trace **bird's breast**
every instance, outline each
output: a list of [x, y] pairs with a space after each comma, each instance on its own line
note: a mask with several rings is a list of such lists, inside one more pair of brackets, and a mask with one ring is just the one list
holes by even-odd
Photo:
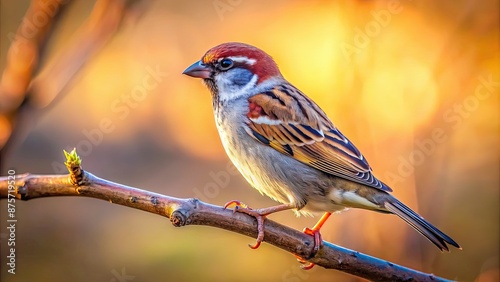
[[[330, 185], [328, 177], [324, 178], [324, 174], [315, 169], [303, 164], [292, 158], [284, 155], [272, 148], [259, 142], [247, 133], [247, 119], [246, 115], [236, 115], [234, 109], [238, 105], [232, 105], [231, 112], [219, 111], [215, 116], [217, 126], [221, 140], [226, 152], [230, 159], [250, 185], [263, 194], [281, 203], [291, 203], [299, 209], [304, 208], [309, 201], [329, 201], [324, 196]], [[247, 113], [244, 111], [238, 111], [242, 113]]]
[[215, 115], [217, 128], [224, 148], [228, 156], [235, 166], [249, 183], [253, 187], [260, 192], [281, 203], [288, 203], [300, 201], [295, 199], [285, 178], [286, 174], [280, 166], [276, 165], [277, 159], [276, 152], [271, 148], [263, 145], [256, 140], [249, 136], [245, 129], [247, 116], [235, 116], [233, 110], [232, 113], [221, 113]]

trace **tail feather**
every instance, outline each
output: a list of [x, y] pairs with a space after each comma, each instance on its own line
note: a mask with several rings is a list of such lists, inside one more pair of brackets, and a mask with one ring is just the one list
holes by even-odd
[[389, 211], [398, 216], [406, 222], [411, 226], [417, 231], [424, 236], [434, 244], [442, 251], [449, 251], [447, 243], [457, 248], [462, 249], [454, 240], [431, 224], [415, 212], [408, 207], [402, 203], [395, 199], [390, 200], [385, 202], [384, 207]]

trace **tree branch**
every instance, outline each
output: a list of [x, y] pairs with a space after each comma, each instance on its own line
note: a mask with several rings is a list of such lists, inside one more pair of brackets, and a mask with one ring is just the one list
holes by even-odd
[[[193, 198], [189, 199], [176, 198], [116, 183], [102, 179], [82, 169], [80, 160], [74, 151], [66, 155], [67, 159], [66, 165], [70, 173], [66, 175], [34, 175], [30, 174], [14, 175], [12, 171], [8, 171], [8, 177], [0, 177], [0, 198], [16, 199], [26, 201], [37, 198], [61, 196], [80, 196], [94, 198], [160, 215], [169, 218], [173, 225], [177, 227], [188, 225], [207, 225], [231, 231], [254, 238], [257, 236], [257, 224], [255, 218], [242, 213], [235, 213], [222, 207], [205, 203]], [[451, 281], [401, 266], [326, 242], [324, 242], [315, 257], [308, 259], [308, 261], [328, 269], [335, 269], [374, 281]], [[313, 238], [297, 230], [285, 226], [266, 218], [264, 241], [293, 254], [306, 258], [310, 257], [313, 245]]]
[[[55, 58], [42, 68], [37, 64], [43, 56], [42, 49], [50, 37], [53, 27], [57, 25], [59, 12], [67, 5], [68, 0], [33, 0], [19, 27], [8, 52], [6, 66], [0, 79], [0, 126], [0, 157], [24, 139], [29, 130], [36, 122], [41, 110], [47, 108], [68, 92], [69, 87], [77, 80], [79, 73], [88, 62], [109, 42], [122, 26], [124, 22], [137, 20], [149, 5], [151, 1], [131, 0], [97, 0], [88, 18], [75, 33], [65, 48], [55, 55]], [[41, 69], [39, 73], [35, 73], [37, 68]], [[45, 21], [39, 22], [42, 17]]]

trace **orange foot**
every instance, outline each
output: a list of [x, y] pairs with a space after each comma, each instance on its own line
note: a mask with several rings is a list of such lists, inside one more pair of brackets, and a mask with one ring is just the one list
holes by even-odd
[[[332, 213], [326, 212], [321, 218], [315, 225], [313, 228], [306, 228], [302, 231], [306, 234], [310, 235], [314, 237], [314, 244], [313, 249], [309, 258], [313, 258], [317, 253], [318, 252], [322, 242], [322, 238], [320, 232], [320, 230], [323, 225]], [[313, 263], [307, 262], [307, 260], [301, 257], [297, 256], [296, 255], [297, 260], [302, 264], [304, 264], [300, 267], [305, 270], [308, 270], [313, 268], [315, 264]]]

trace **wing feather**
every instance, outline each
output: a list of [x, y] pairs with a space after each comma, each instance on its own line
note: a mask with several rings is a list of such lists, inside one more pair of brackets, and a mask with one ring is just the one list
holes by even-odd
[[[260, 142], [273, 148], [281, 153], [292, 157], [303, 163], [329, 174], [336, 176], [385, 191], [393, 190], [375, 177], [370, 166], [367, 161], [359, 151], [331, 122], [326, 115], [316, 104], [297, 89], [290, 86], [278, 86], [268, 91], [249, 97], [250, 109], [247, 115], [248, 119], [249, 134]], [[299, 105], [308, 105], [308, 107], [303, 107]]]

